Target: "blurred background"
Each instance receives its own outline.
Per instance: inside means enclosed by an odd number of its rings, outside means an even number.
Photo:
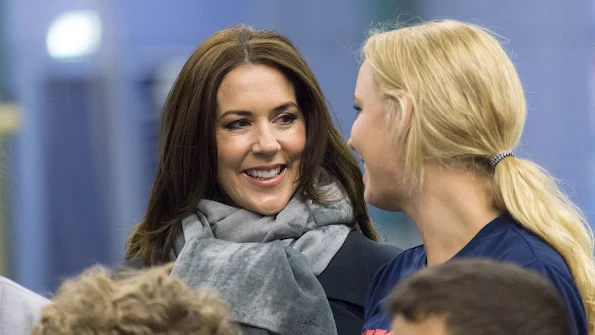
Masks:
[[[543,165],[556,177],[593,222],[595,180],[593,170],[594,120],[591,116],[595,91],[593,67],[593,0],[519,0],[482,1],[406,0],[250,0],[181,0],[175,1],[117,0],[0,0],[0,163],[2,174],[0,189],[0,273],[38,292],[51,293],[61,280],[97,263],[115,266],[122,262],[124,242],[132,226],[142,219],[156,168],[160,108],[182,64],[200,42],[215,31],[239,23],[276,30],[288,36],[303,54],[318,78],[346,138],[354,118],[352,96],[359,66],[357,52],[368,29],[387,21],[403,22],[448,18],[470,21],[487,27],[503,37],[521,76],[529,104],[529,115],[519,154]],[[387,241],[406,248],[419,243],[419,235],[410,221],[403,214],[383,212],[372,208],[373,217]]]

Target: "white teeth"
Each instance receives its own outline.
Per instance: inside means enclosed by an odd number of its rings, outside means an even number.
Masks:
[[[269,170],[261,170],[251,169],[246,171],[246,175],[247,174],[252,177],[264,179],[269,179],[274,177],[281,173],[281,168],[279,165],[279,167]]]

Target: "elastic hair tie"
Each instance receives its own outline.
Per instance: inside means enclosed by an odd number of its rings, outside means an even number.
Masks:
[[[490,164],[493,168],[494,167],[501,161],[505,158],[509,156],[514,156],[514,151],[510,150],[509,151],[505,151],[498,154],[490,160]]]

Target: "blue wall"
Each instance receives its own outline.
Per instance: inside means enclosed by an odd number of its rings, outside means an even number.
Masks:
[[[296,1],[260,0],[199,1],[83,0],[55,0],[50,4],[40,0],[21,1],[7,0],[4,4],[3,28],[6,52],[8,96],[23,106],[24,117],[11,161],[12,222],[9,276],[38,292],[51,291],[62,277],[71,275],[96,262],[114,265],[121,261],[124,241],[131,227],[142,218],[154,174],[158,109],[176,71],[199,43],[212,33],[233,24],[246,23],[256,27],[276,29],[293,40],[315,72],[343,131],[347,136],[355,116],[352,110],[352,95],[359,65],[356,53],[368,30],[380,20],[399,18],[402,22],[419,15],[422,19],[451,18],[469,20],[487,26],[510,40],[507,48],[512,52],[526,90],[529,103],[529,116],[520,154],[536,160],[561,179],[576,201],[591,214],[593,206],[591,192],[595,186],[589,163],[592,158],[590,104],[588,89],[591,44],[590,1],[578,0],[568,4],[557,1],[427,1],[419,2],[380,0],[367,2],[354,0]],[[103,26],[102,45],[94,56],[76,61],[60,62],[49,59],[45,47],[45,35],[52,20],[62,13],[76,9],[94,10],[99,13]],[[419,242],[417,231],[405,216],[373,209],[373,216],[390,242],[407,247]]]

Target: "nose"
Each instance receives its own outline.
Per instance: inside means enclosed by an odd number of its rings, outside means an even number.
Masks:
[[[252,147],[252,152],[256,154],[269,155],[273,155],[277,153],[281,148],[280,144],[274,131],[269,126],[265,126],[258,131],[257,136]]]
[[[347,145],[350,149],[355,151],[355,149],[352,144],[351,138],[349,138],[347,142]]]

